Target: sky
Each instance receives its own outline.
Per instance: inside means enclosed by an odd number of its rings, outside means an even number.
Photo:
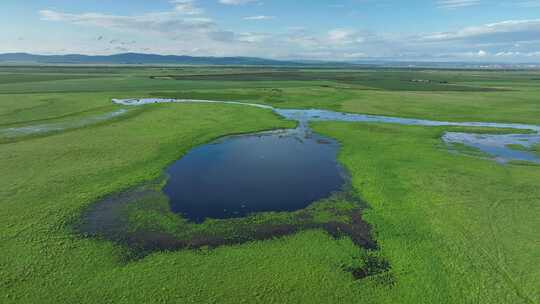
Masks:
[[[311,0],[115,0],[0,0],[0,53],[23,52],[38,54],[74,54],[103,55],[128,52],[200,56],[247,56],[288,60],[292,59],[350,61],[381,60],[423,61],[540,62],[540,0],[347,0],[333,1]]]

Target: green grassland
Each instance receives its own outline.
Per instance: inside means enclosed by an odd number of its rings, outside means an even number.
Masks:
[[[405,303],[536,303],[540,301],[540,248],[538,243],[540,204],[540,167],[513,163],[501,165],[489,160],[449,152],[439,138],[445,130],[465,131],[461,128],[419,127],[378,124],[325,122],[312,125],[317,132],[337,139],[342,144],[339,159],[351,175],[351,191],[363,201],[337,196],[314,204],[298,212],[258,214],[241,220],[213,220],[200,224],[190,223],[168,211],[166,200],[156,191],[162,183],[164,168],[193,147],[225,135],[292,127],[296,124],[281,119],[270,111],[234,105],[204,104],[158,104],[130,110],[130,114],[106,122],[4,142],[0,141],[0,303]],[[76,121],[123,108],[111,104],[111,98],[146,97],[168,97],[252,101],[281,107],[316,108],[363,113],[457,121],[484,121],[540,124],[540,73],[532,71],[445,71],[441,70],[216,68],[212,67],[0,67],[0,129]],[[84,215],[108,195],[150,184],[157,195],[128,206],[122,229],[163,231],[182,239],[209,234],[232,238],[239,232],[230,228],[251,227],[268,223],[306,227],[281,237],[259,239],[246,236],[243,241],[218,247],[198,246],[194,249],[152,251],[133,257],[131,248],[119,241],[82,234],[76,228],[84,222]],[[350,222],[349,211],[363,208],[363,219],[370,224],[378,250],[361,248],[348,235],[332,235],[320,225],[330,222]],[[357,280],[349,270],[365,267],[374,258],[389,262],[389,271]]]
[[[384,294],[385,302],[425,302],[534,303],[539,300],[538,282],[540,274],[534,264],[540,261],[536,237],[540,224],[535,219],[540,211],[540,192],[536,184],[540,177],[538,167],[501,166],[491,161],[465,157],[448,153],[443,149],[438,148],[440,128],[400,127],[385,125],[348,124],[340,123],[320,123],[314,128],[319,132],[339,139],[343,145],[340,159],[351,172],[354,186],[372,207],[364,216],[373,225],[384,256],[389,259],[398,282],[410,282],[408,286],[396,287]]]
[[[57,68],[11,67],[0,70],[0,92],[5,102],[17,105],[2,107],[0,115],[19,110],[27,104],[49,108],[43,105],[49,102],[67,112],[102,105],[109,105],[107,97],[170,97],[254,101],[282,107],[313,107],[352,112],[457,121],[484,121],[538,123],[540,115],[537,104],[540,91],[540,73],[517,71],[481,71],[363,70],[334,70],[316,69],[308,70],[286,69],[234,68],[103,68]],[[17,101],[21,94],[26,95],[23,102]],[[43,81],[43,75],[52,76],[48,81]],[[35,108],[37,116],[46,115]],[[13,83],[12,79],[22,79],[26,80]],[[431,82],[413,82],[413,80],[425,80]],[[11,119],[4,114],[2,121]],[[80,97],[74,99],[73,93]],[[72,96],[64,96],[67,92]]]

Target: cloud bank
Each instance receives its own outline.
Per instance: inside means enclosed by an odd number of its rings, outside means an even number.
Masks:
[[[474,25],[446,32],[432,32],[409,34],[386,32],[376,32],[355,28],[338,28],[321,31],[312,30],[300,27],[289,28],[276,32],[247,31],[243,32],[227,29],[208,16],[202,8],[193,0],[171,0],[171,10],[137,15],[118,15],[93,12],[85,13],[70,13],[53,10],[41,10],[39,14],[42,21],[61,23],[67,26],[73,26],[103,30],[105,39],[94,40],[95,45],[85,49],[87,53],[112,53],[121,50],[125,51],[208,56],[256,56],[283,59],[359,60],[364,59],[443,60],[477,60],[536,61],[540,60],[540,19],[520,20],[506,20],[494,23]],[[435,3],[442,9],[455,9],[477,5],[481,0],[442,0]],[[243,22],[265,21],[270,24],[278,21],[275,16],[263,15],[240,17]],[[257,2],[253,0],[219,0],[223,5],[242,5]],[[118,39],[110,38],[110,40],[128,40],[130,43],[104,45],[110,37],[128,36],[134,39]],[[514,5],[535,5],[537,1],[514,2]],[[72,47],[71,52],[84,52]],[[62,49],[67,49],[71,46],[67,45]]]

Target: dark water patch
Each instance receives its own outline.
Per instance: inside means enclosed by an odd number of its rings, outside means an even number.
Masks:
[[[345,236],[349,236],[355,245],[367,249],[375,250],[378,249],[377,243],[372,239],[371,234],[371,229],[369,225],[361,218],[361,212],[354,212],[350,214],[350,222],[328,222],[323,225],[324,229],[331,235],[336,238]]]
[[[357,269],[352,270],[353,276],[357,279],[361,279],[370,276],[380,274],[389,270],[390,269],[390,265],[388,261],[382,258],[374,256],[368,255],[365,259],[365,263],[364,267]]]
[[[340,191],[345,182],[345,173],[336,159],[339,146],[336,141],[310,132],[307,128],[301,126],[297,129],[230,137],[195,148],[167,169],[168,179],[163,191],[169,197],[172,211],[181,214],[186,218],[199,223],[206,218],[222,219],[226,218],[243,217],[251,213],[273,211],[293,211],[303,209],[311,203],[329,196],[334,192]]]
[[[389,262],[384,258],[376,255],[375,252],[369,252],[364,256],[362,257],[361,266],[353,267],[347,266],[343,266],[344,270],[350,272],[353,276],[355,280],[359,280],[367,278],[370,278],[377,283],[382,285],[391,286],[395,284],[395,278],[391,271],[391,266]]]
[[[74,224],[75,230],[84,236],[104,238],[115,241],[120,241],[128,245],[131,245],[129,234],[129,227],[128,208],[130,204],[136,204],[143,200],[159,200],[161,194],[152,188],[156,186],[151,184],[138,187],[122,192],[109,195],[97,202],[93,204],[84,212],[81,220]]]

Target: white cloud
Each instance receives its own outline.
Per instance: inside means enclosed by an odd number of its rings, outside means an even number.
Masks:
[[[202,10],[197,11],[196,2],[183,0],[170,1],[171,7],[169,11],[136,15],[120,15],[97,13],[83,13],[77,14],[48,10],[40,11],[41,20],[53,22],[61,22],[69,26],[95,27],[97,31],[86,41],[64,41],[51,46],[46,50],[68,50],[64,52],[103,53],[110,53],[122,50],[137,51],[166,54],[182,54],[204,56],[254,56],[286,59],[297,58],[310,59],[353,60],[365,58],[388,58],[414,60],[477,60],[481,61],[498,60],[512,61],[517,60],[528,61],[540,58],[540,19],[526,20],[511,20],[463,28],[452,31],[417,34],[387,33],[382,32],[376,33],[354,28],[339,28],[326,31],[314,30],[304,27],[286,27],[282,30],[273,29],[268,32],[235,32],[223,27],[217,22],[207,17]],[[31,43],[10,41],[3,43],[1,49],[9,48],[14,51],[13,45],[24,46],[26,51],[36,52]],[[261,15],[244,17],[247,20],[269,20],[272,16]],[[102,41],[95,40],[100,35],[107,38]]]
[[[194,0],[172,0],[171,3],[175,5],[175,10],[180,13],[182,14],[191,15],[198,15],[203,13],[204,12],[201,8],[197,7]]]
[[[220,0],[218,1],[222,4],[229,5],[242,5],[251,3],[255,3],[259,1],[256,0]]]
[[[350,30],[339,29],[335,29],[328,32],[327,38],[330,43],[341,44],[345,44],[360,43],[364,41],[364,40],[356,31]]]
[[[452,9],[468,7],[480,4],[481,0],[439,0],[438,2],[437,0],[437,5],[439,8],[448,9]]]
[[[509,57],[518,56],[522,54],[519,52],[499,52],[494,55],[494,56],[499,57]]]
[[[528,57],[536,57],[540,58],[540,51],[535,51],[537,52],[530,52],[525,55]]]
[[[251,16],[245,17],[242,19],[247,20],[270,20],[275,19],[275,16],[257,15],[259,16]]]
[[[540,51],[532,52],[524,52],[526,53],[519,52],[515,52],[509,51],[507,52],[500,52],[495,54],[494,56],[497,57],[504,57],[511,58],[520,57],[529,58],[536,57],[540,57]]]
[[[540,0],[535,0],[537,1],[532,0],[534,1],[513,1],[512,4],[514,6],[525,8],[535,8],[540,7]]]
[[[266,34],[262,33],[242,33],[238,35],[238,40],[243,42],[254,43],[260,43],[267,39],[271,38],[271,35]]]
[[[328,38],[332,41],[337,42],[341,42],[349,40],[352,35],[353,37],[353,32],[345,30],[337,29],[336,30],[332,30],[328,32]]]
[[[176,35],[182,32],[190,31],[195,32],[205,32],[212,31],[215,25],[211,19],[207,18],[185,18],[175,12],[152,13],[134,16],[126,16],[95,13],[72,14],[48,10],[43,10],[39,12],[42,20],[51,21],[72,23],[73,24],[90,26],[127,31],[162,33],[160,34]]]
[[[357,59],[370,57],[365,53],[359,52],[355,53],[347,53],[343,54],[343,57],[347,59]]]
[[[515,42],[525,40],[540,39],[540,19],[535,19],[533,20],[511,20],[471,27],[467,27],[463,29],[451,32],[432,33],[423,36],[423,40],[430,41],[470,40],[485,41],[513,41]]]
[[[487,52],[483,50],[480,50],[475,54],[479,57],[485,57],[489,54]]]

